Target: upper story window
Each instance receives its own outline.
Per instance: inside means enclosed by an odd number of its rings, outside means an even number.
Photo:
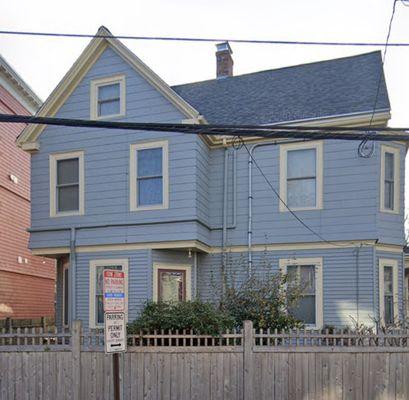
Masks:
[[[311,143],[290,143],[280,145],[280,196],[290,209],[297,210],[308,210],[321,209],[323,204],[323,147],[322,142],[313,142]],[[280,211],[287,211],[285,205],[280,202]]]
[[[154,264],[153,291],[153,301],[177,302],[191,299],[191,267],[187,265]]]
[[[168,141],[161,141],[159,142],[148,142],[131,145],[130,164],[130,211],[168,208]]]
[[[50,216],[57,216],[80,215],[84,213],[84,162],[83,151],[75,152],[56,154],[50,155]]]
[[[320,328],[323,323],[323,306],[322,283],[322,258],[310,259],[280,259],[280,270],[284,273],[288,274],[288,286],[293,285],[299,287],[301,293],[297,303],[288,310],[295,318],[305,323],[307,327]]]
[[[90,261],[90,278],[89,309],[89,324],[90,328],[99,328],[103,326],[104,322],[103,290],[103,271],[107,269],[116,270],[125,272],[125,310],[127,310],[128,304],[128,279],[128,259],[103,259],[101,260],[94,260]]]
[[[111,77],[98,79],[91,81],[91,97],[90,95],[91,103],[90,105],[91,109],[91,119],[99,119],[124,116],[125,114],[125,75],[120,75]]]
[[[398,301],[398,265],[397,260],[379,259],[379,310],[381,323],[386,326],[393,324],[397,321],[399,316]]]
[[[381,181],[380,208],[382,212],[399,213],[399,184],[400,180],[399,167],[400,164],[399,159],[399,150],[398,148],[381,145]]]

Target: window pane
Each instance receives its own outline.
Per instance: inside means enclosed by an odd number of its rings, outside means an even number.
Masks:
[[[393,324],[394,320],[394,311],[393,296],[387,295],[384,298],[384,306],[385,314],[384,318],[385,320],[385,324]]]
[[[315,295],[315,266],[311,265],[303,265],[301,266],[300,267],[300,281],[301,289],[304,294],[308,294]]]
[[[393,268],[390,266],[385,266],[384,269],[384,291],[385,295],[392,295],[393,293]]]
[[[58,212],[70,211],[74,211],[79,210],[79,185],[74,185],[72,186],[60,187],[57,189],[58,201]]]
[[[122,265],[108,265],[106,266],[97,266],[95,276],[96,274],[95,291],[96,296],[95,307],[96,317],[95,319],[97,324],[103,324],[104,322],[103,294],[103,271],[106,269],[118,270],[122,270]]]
[[[287,152],[287,178],[291,179],[291,178],[314,177],[316,176],[316,153],[315,149],[306,149],[302,150],[291,150]]]
[[[384,201],[384,205],[386,209],[388,209],[393,210],[394,206],[394,182],[392,181],[385,181]]]
[[[163,185],[162,178],[151,178],[147,179],[142,179],[138,180],[138,206],[149,205],[153,205],[162,204],[163,200]]]
[[[301,321],[307,324],[312,324],[312,325],[316,323],[315,300],[315,296],[302,296],[298,301],[296,305],[292,307],[289,311],[292,316]]]
[[[138,177],[151,176],[162,176],[162,148],[153,148],[151,149],[137,150],[137,165]]]
[[[386,152],[385,155],[385,180],[392,181],[394,180],[394,155],[395,154]]]
[[[106,116],[120,114],[120,101],[119,99],[117,100],[113,100],[109,101],[99,102],[98,107],[98,116]]]
[[[290,181],[287,182],[287,203],[289,207],[314,207],[316,204],[316,179],[314,178],[312,179],[305,179]]]
[[[159,271],[159,281],[160,289],[159,287],[160,299],[162,301],[180,301],[184,300],[184,271]]]
[[[100,101],[114,99],[118,99],[120,96],[120,84],[118,83],[114,83],[116,84],[111,84],[98,87],[98,100]]]
[[[80,182],[79,181],[79,158],[74,158],[73,159],[59,160],[57,162],[57,185],[76,183]]]

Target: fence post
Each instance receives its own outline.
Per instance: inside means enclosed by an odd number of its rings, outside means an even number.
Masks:
[[[244,396],[244,400],[253,400],[253,383],[254,385],[253,376],[254,371],[253,364],[253,350],[254,340],[253,329],[253,325],[252,321],[244,321],[243,334],[243,379],[244,391],[243,389]]]
[[[72,380],[73,396],[73,400],[80,400],[80,395],[81,381],[80,383],[81,375],[81,334],[82,328],[80,320],[74,320],[72,326],[71,338],[72,358]]]

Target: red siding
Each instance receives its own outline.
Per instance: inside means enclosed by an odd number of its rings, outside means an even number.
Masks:
[[[29,235],[27,229],[30,225],[30,155],[18,148],[15,144],[15,140],[25,126],[21,124],[12,124],[0,123],[0,317],[25,318],[35,318],[43,316],[54,316],[55,261],[50,259],[32,256],[28,248]],[[6,90],[0,85],[0,113],[21,114],[29,114],[21,104]],[[18,183],[13,183],[10,179],[10,174],[18,177]],[[20,256],[22,263],[18,262]]]

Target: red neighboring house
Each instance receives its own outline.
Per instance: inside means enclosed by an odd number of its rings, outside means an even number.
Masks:
[[[30,227],[30,155],[16,146],[15,141],[17,137],[24,128],[24,124],[12,124],[0,123],[0,319],[9,317],[13,319],[35,319],[41,317],[54,317],[55,281],[55,264],[53,260],[32,255],[28,248],[29,234],[26,229]],[[0,55],[0,113],[31,115],[41,106],[41,101],[30,88]]]

